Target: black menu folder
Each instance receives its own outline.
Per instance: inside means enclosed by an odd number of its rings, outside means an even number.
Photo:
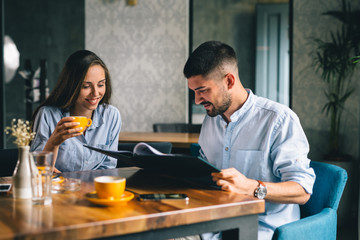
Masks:
[[[127,151],[117,151],[100,149],[88,145],[84,145],[85,147],[117,159],[123,164],[127,166],[134,166],[145,169],[145,170],[179,178],[188,182],[192,182],[211,187],[218,187],[212,180],[211,173],[214,172],[220,172],[220,170],[207,161],[200,158],[188,155],[176,154],[165,154],[160,152],[146,143],[138,143],[134,148],[133,152]]]

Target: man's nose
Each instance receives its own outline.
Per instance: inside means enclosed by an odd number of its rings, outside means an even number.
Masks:
[[[195,93],[195,104],[200,104],[203,100],[202,96],[199,95],[201,94]]]

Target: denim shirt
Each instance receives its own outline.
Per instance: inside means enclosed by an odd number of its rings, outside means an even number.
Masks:
[[[118,150],[118,142],[121,125],[121,117],[119,112],[114,106],[108,105],[99,105],[93,113],[92,121],[92,125],[86,129],[85,135],[82,135],[65,140],[59,147],[58,155],[56,161],[55,167],[62,172],[112,168],[116,167],[117,160],[115,159],[89,149],[83,146],[85,144],[99,148],[105,149]],[[57,123],[64,117],[70,116],[70,112],[63,111],[56,107],[44,106],[39,111],[34,122],[34,132],[36,132],[36,136],[31,145],[31,151],[43,150],[50,136],[55,129]]]
[[[298,183],[304,188],[306,192],[311,194],[315,178],[314,170],[309,166],[310,162],[307,156],[309,149],[309,145],[307,139],[296,114],[286,106],[280,104],[264,98],[254,95],[251,90],[247,90],[249,94],[248,98],[242,107],[231,115],[231,121],[228,125],[221,116],[212,117],[206,116],[203,123],[199,141],[201,148],[200,152],[203,157],[220,169],[235,168],[249,178],[266,182],[275,182],[293,181]],[[279,226],[300,219],[300,210],[298,204],[284,204],[265,202],[265,213],[259,215],[259,226],[258,239],[271,239],[274,231]]]

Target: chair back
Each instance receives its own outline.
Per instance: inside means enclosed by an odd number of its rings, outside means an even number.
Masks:
[[[301,219],[321,212],[325,208],[331,208],[336,211],[338,207],[342,194],[346,184],[347,178],[347,172],[340,167],[330,164],[322,162],[311,161],[310,166],[315,170],[316,178],[313,189],[313,193],[308,201],[305,205],[300,206],[301,212]]]
[[[197,143],[192,143],[190,146],[190,151],[192,156],[198,157],[200,154],[200,150],[201,148],[199,144]]]
[[[200,133],[201,128],[201,124],[196,124],[178,123],[156,123],[154,124],[153,125],[153,131],[156,132],[172,132],[191,133]]]
[[[172,143],[168,142],[149,142],[151,143],[146,143],[148,144],[152,147],[161,152],[166,154],[170,154],[172,150]],[[137,143],[119,143],[118,146],[118,150],[129,151],[131,151],[132,152],[134,148]],[[121,164],[118,160],[117,164],[117,168],[122,167],[129,167],[129,165],[124,165],[122,162]]]
[[[15,149],[0,149],[0,177],[8,176],[12,176],[17,163],[18,157],[18,149],[14,148]]]

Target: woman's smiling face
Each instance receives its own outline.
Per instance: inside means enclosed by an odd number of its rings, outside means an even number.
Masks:
[[[89,111],[94,111],[105,94],[106,90],[106,81],[104,69],[99,65],[92,65],[88,70],[81,87],[80,93],[75,105],[75,109],[82,111],[80,112]]]

